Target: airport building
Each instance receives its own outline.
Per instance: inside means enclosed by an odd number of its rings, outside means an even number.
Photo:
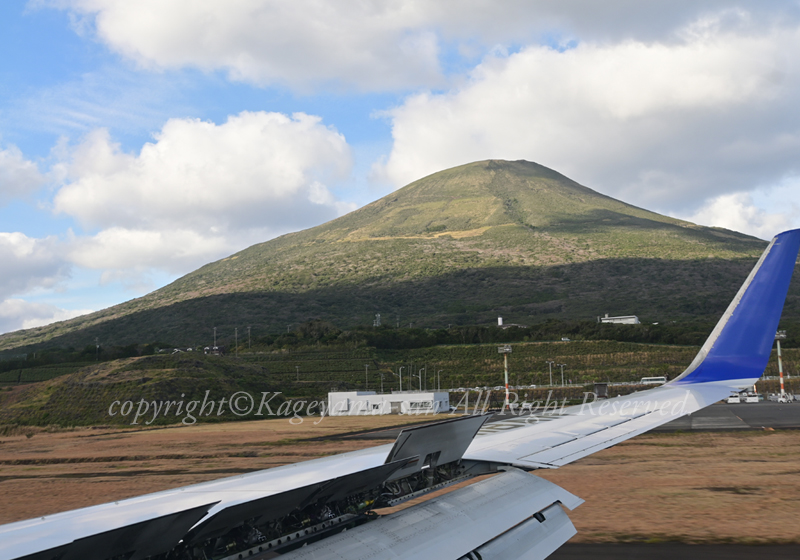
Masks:
[[[607,312],[604,317],[598,317],[598,322],[602,323],[619,324],[640,324],[640,321],[638,317],[634,315],[629,316],[625,316],[609,317]]]
[[[329,416],[365,415],[408,414],[432,414],[449,411],[449,392],[426,392],[412,391],[394,392],[387,394],[379,394],[373,391],[357,391],[355,392],[332,392],[328,394]]]

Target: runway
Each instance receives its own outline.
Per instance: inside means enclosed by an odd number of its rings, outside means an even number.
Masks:
[[[652,430],[652,432],[739,430],[766,429],[800,429],[800,403],[783,404],[767,401],[749,404],[737,404],[717,403],[685,417],[677,419]],[[399,426],[392,428],[349,433],[336,436],[344,439],[395,439],[403,428]],[[507,420],[509,414],[495,414],[488,422]]]
[[[654,432],[696,431],[701,430],[741,430],[770,428],[775,429],[800,429],[800,403],[783,404],[767,401],[758,403],[746,404],[736,404],[718,403],[700,410],[688,416],[670,422],[652,430]]]
[[[694,545],[675,543],[662,543],[660,544],[566,544],[549,556],[547,560],[673,560],[677,559],[688,560],[751,560],[765,558],[772,560],[792,560],[800,558],[800,545]]]

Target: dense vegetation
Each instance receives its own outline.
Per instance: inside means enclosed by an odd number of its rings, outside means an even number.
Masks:
[[[715,323],[708,320],[698,320],[657,324],[621,325],[606,324],[589,321],[552,319],[530,327],[516,326],[451,326],[443,329],[399,328],[388,326],[342,329],[331,323],[320,320],[307,321],[286,332],[277,332],[259,336],[257,332],[248,339],[246,331],[238,338],[239,346],[219,344],[228,353],[246,360],[279,361],[292,360],[286,356],[303,355],[343,355],[373,359],[392,350],[400,352],[439,346],[467,346],[471,345],[558,341],[567,338],[573,341],[599,341],[641,344],[688,346],[697,347],[707,338]],[[79,351],[73,348],[53,348],[35,353],[10,356],[0,361],[0,385],[41,381],[77,371],[85,366],[124,358],[176,352],[173,345],[166,342],[121,346],[88,345]],[[784,321],[781,326],[789,332],[783,344],[785,348],[800,347],[800,322]],[[220,341],[231,338],[220,333]]]
[[[109,417],[108,408],[113,401],[202,399],[207,391],[216,400],[242,390],[257,395],[269,390],[282,392],[276,403],[289,399],[323,399],[329,390],[399,390],[401,374],[404,388],[495,388],[503,383],[503,366],[496,345],[511,343],[510,384],[526,388],[518,390],[522,399],[545,399],[551,388],[530,388],[550,384],[551,360],[554,385],[561,385],[560,364],[564,364],[564,388],[554,387],[553,398],[578,398],[596,382],[635,382],[644,376],[663,375],[674,378],[689,364],[713,325],[699,321],[682,324],[621,326],[582,321],[550,321],[536,328],[456,327],[441,330],[409,329],[384,327],[343,330],[323,321],[310,321],[287,333],[275,333],[242,342],[238,348],[228,348],[226,356],[204,355],[201,350],[175,352],[169,345],[161,353],[155,344],[114,348],[86,348],[81,351],[49,351],[26,360],[0,362],[0,424],[78,425],[130,424],[130,417]],[[788,388],[800,390],[792,385],[800,372],[799,325],[783,324],[792,336],[785,342],[784,371],[794,377]],[[56,362],[58,358],[84,360],[94,356],[99,362]],[[199,421],[239,419],[229,415],[218,418],[212,415]],[[777,374],[775,359],[767,367],[766,375]],[[177,422],[175,417],[158,418],[154,424]],[[501,391],[494,391],[493,403],[502,398]],[[121,353],[136,356],[118,359]]]
[[[220,357],[184,354],[122,359],[85,367],[78,372],[41,383],[25,385],[0,392],[0,424],[59,425],[63,426],[116,424],[131,425],[135,415],[108,414],[113,402],[167,401],[188,403],[193,400],[203,402],[205,396],[218,399],[244,390],[254,395],[278,390],[264,369],[255,364],[239,363]],[[187,415],[175,413],[177,403],[173,408],[173,413],[156,416],[144,415],[136,424],[143,425],[173,424],[182,421]],[[230,414],[218,416],[215,405],[210,414],[205,414],[200,421],[220,421],[238,419]],[[285,400],[280,396],[271,403],[276,405]],[[199,418],[199,412],[194,411],[194,418]]]

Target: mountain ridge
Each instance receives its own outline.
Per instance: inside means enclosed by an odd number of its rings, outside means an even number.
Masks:
[[[485,160],[453,168],[425,177],[335,220],[260,243],[207,265],[146,296],[70,321],[0,336],[0,351],[29,345],[64,344],[95,336],[117,343],[139,342],[147,324],[152,337],[188,343],[222,324],[229,330],[255,323],[262,332],[318,317],[346,326],[368,322],[375,313],[403,316],[403,321],[425,326],[485,322],[498,313],[511,313],[522,323],[554,316],[596,316],[616,279],[627,282],[641,295],[630,294],[628,309],[606,310],[660,316],[673,306],[675,316],[709,315],[718,312],[717,294],[726,296],[737,288],[767,242],[729,230],[704,227],[642,209],[593,191],[546,167],[526,161]],[[664,294],[647,297],[640,294],[657,292],[660,276]],[[694,294],[681,293],[694,286]],[[716,302],[709,307],[702,298]]]

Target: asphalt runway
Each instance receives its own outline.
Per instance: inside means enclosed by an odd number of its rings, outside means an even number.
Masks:
[[[652,430],[654,432],[664,432],[710,430],[721,430],[762,429],[766,428],[779,429],[795,429],[800,428],[800,403],[783,404],[767,401],[749,404],[744,403],[738,404],[717,403],[696,412],[688,416],[670,422]]]
[[[694,545],[674,543],[662,543],[660,544],[566,544],[549,556],[548,560],[673,560],[751,560],[758,559],[781,560],[800,559],[800,545]]]
[[[800,429],[800,403],[783,404],[767,401],[749,404],[744,403],[738,404],[717,403],[685,417],[672,421],[650,431],[654,432],[700,431],[771,429]],[[395,439],[403,428],[397,427],[376,431],[367,431],[358,433],[344,434],[338,437],[349,439]],[[488,421],[492,422],[509,419],[508,414],[502,415],[496,414]]]

